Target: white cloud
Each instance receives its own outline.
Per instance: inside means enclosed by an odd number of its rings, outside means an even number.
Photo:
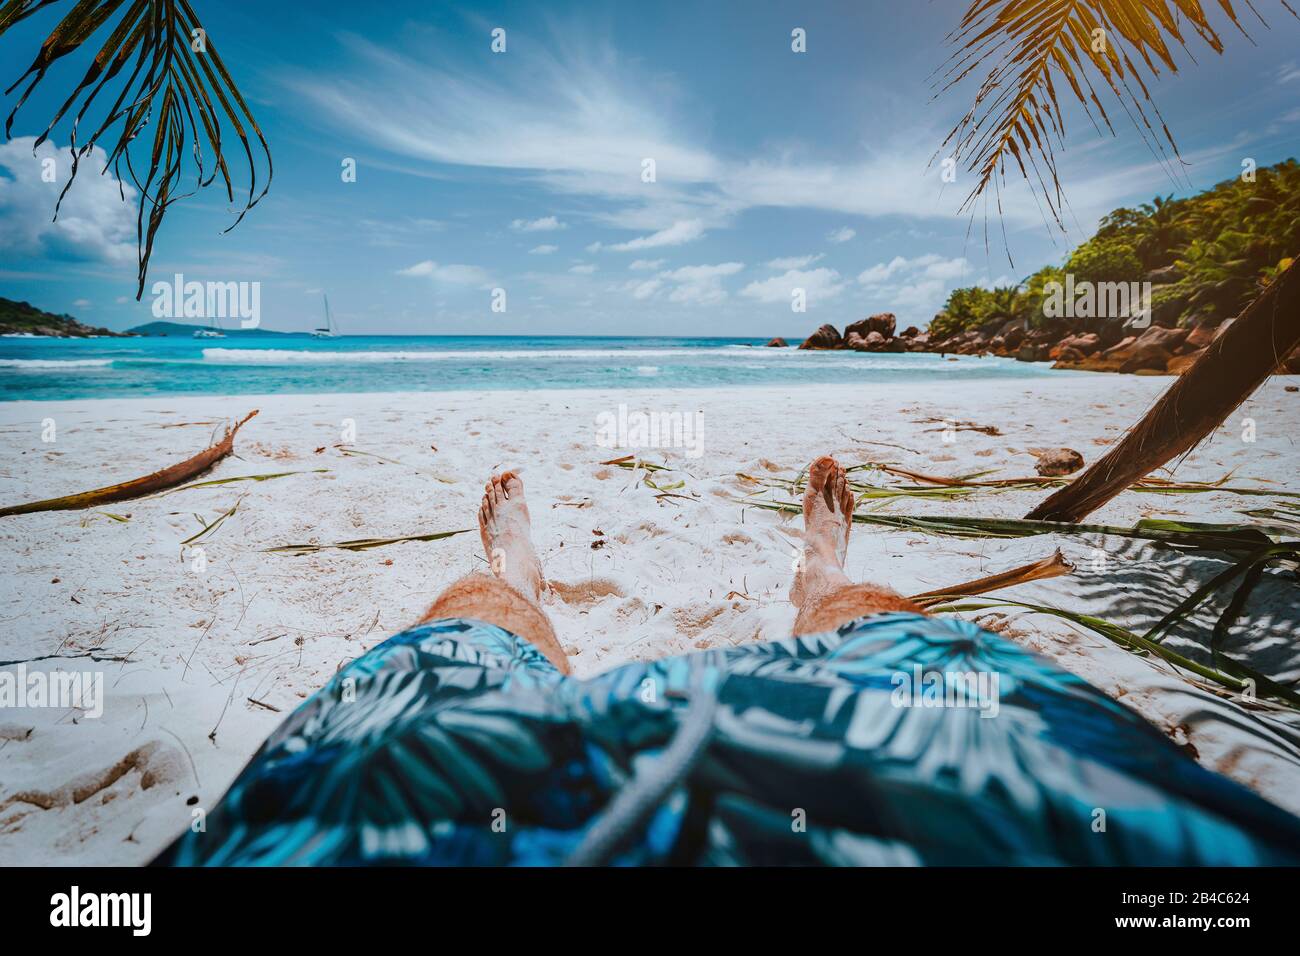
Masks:
[[[911,117],[894,132],[884,129],[860,159],[840,160],[773,148],[737,156],[715,153],[703,137],[704,125],[670,78],[646,75],[644,68],[581,30],[570,30],[533,46],[527,71],[494,70],[449,46],[434,57],[404,54],[349,35],[342,40],[349,53],[341,74],[326,78],[302,71],[288,73],[285,82],[333,127],[367,138],[381,149],[438,166],[434,174],[446,179],[448,166],[507,169],[552,192],[602,200],[586,206],[591,221],[642,235],[624,243],[591,243],[589,253],[607,247],[623,251],[671,245],[682,223],[699,223],[692,238],[731,224],[744,210],[760,207],[821,210],[847,216],[890,216],[967,223],[956,211],[965,193],[945,188],[930,160],[945,131],[942,122],[930,128]],[[1098,171],[1077,149],[1062,162],[1061,179],[1067,183],[1074,217],[1084,224],[1134,196],[1168,181],[1168,170],[1154,161]],[[1001,217],[1009,229],[1042,227],[1042,214],[1029,189],[1016,181],[1001,197]],[[651,188],[639,179],[644,156],[656,159],[658,180]],[[831,233],[832,242],[856,238],[855,229],[845,226]]]
[[[887,310],[898,313],[905,324],[921,324],[935,314],[943,305],[952,289],[965,285],[988,285],[989,279],[973,280],[971,276],[972,265],[963,257],[946,258],[933,252],[910,258],[896,256],[887,263],[878,263],[859,274],[858,281],[871,297],[871,311]],[[998,283],[1008,277],[999,277]]]
[[[429,163],[514,170],[553,192],[607,200],[590,218],[616,228],[658,234],[683,221],[701,220],[705,229],[725,225],[746,209],[762,206],[817,209],[862,216],[954,217],[955,199],[942,198],[938,171],[926,166],[944,130],[910,126],[904,138],[882,138],[862,161],[838,163],[768,151],[749,157],[722,157],[703,144],[698,109],[663,75],[647,76],[637,62],[620,57],[610,46],[580,30],[562,32],[533,47],[527,72],[490,69],[449,46],[437,56],[407,55],[348,34],[341,39],[350,56],[339,76],[287,71],[284,81],[333,126],[367,138],[382,149]],[[1006,221],[1040,223],[1040,215],[1027,196],[1023,204],[1006,201]],[[651,189],[639,178],[644,157],[655,158],[658,180]],[[855,231],[845,227],[832,234],[846,239]]]
[[[883,298],[883,308],[917,319],[927,319],[940,309],[950,290],[950,284],[938,279],[923,279],[906,283],[890,291],[889,295]]]
[[[826,239],[830,242],[839,244],[840,243],[848,242],[856,236],[856,230],[846,226],[832,232],[827,235]]]
[[[529,251],[529,254],[540,255],[548,255],[558,251],[558,246],[548,244],[544,244],[535,247]]]
[[[733,275],[743,270],[745,264],[737,262],[728,262],[723,264],[711,265],[687,266],[661,273],[661,277],[676,282],[692,283],[712,280],[723,277]]]
[[[592,264],[581,263],[572,267],[568,271],[575,274],[584,275],[589,275],[594,273],[598,267]]]
[[[865,270],[857,278],[861,284],[869,286],[878,285],[887,281],[896,275],[904,274],[921,278],[946,280],[959,278],[968,273],[971,264],[963,257],[947,258],[931,253],[908,259],[898,255],[887,263],[880,263]]]
[[[810,306],[820,300],[834,299],[848,286],[836,270],[824,267],[811,270],[789,270],[782,275],[750,283],[741,290],[741,295],[766,303],[782,302],[790,304],[795,289],[802,289]]]
[[[72,302],[73,307],[86,308],[91,307],[93,303],[89,300],[84,298],[78,298]]]
[[[937,256],[934,261],[924,264],[921,270],[922,274],[928,278],[949,279],[955,279],[960,278],[969,272],[970,265],[964,257],[957,257],[945,260]]]
[[[718,303],[728,298],[728,294],[722,285],[722,280],[743,270],[745,264],[738,262],[728,262],[719,264],[686,266],[662,272],[647,280],[631,280],[621,287],[638,300],[648,299],[667,289],[667,300],[678,304],[695,305],[705,305]]]
[[[864,270],[858,277],[858,281],[865,285],[877,284],[886,281],[901,269],[906,268],[908,260],[901,256],[896,256],[888,263],[881,263]]]
[[[652,271],[660,268],[665,264],[666,260],[662,259],[649,260],[645,259],[638,259],[630,263],[628,269],[636,271]]]
[[[825,254],[820,253],[813,255],[809,255],[779,258],[771,260],[766,264],[769,268],[780,270],[802,269],[823,258]]]
[[[813,209],[865,217],[901,216],[910,219],[936,219],[965,224],[968,216],[956,214],[964,194],[943,191],[939,168],[928,166],[936,142],[942,141],[943,132],[916,126],[900,137],[895,137],[872,150],[864,161],[844,163],[759,157],[724,169],[717,183],[719,191],[732,203],[731,211],[757,207]],[[1062,163],[1062,180],[1070,180],[1070,198],[1081,219],[1095,209],[1106,211],[1115,207],[1115,199],[1130,195],[1138,187],[1131,181],[1117,181],[1118,171],[1090,183],[1070,174]],[[1020,226],[1042,227],[1042,217],[1027,190],[1009,180],[1003,199],[1002,214],[1009,228]],[[1152,169],[1133,170],[1144,184],[1169,175],[1154,164]],[[847,226],[829,233],[828,242],[856,237],[856,231]]]
[[[424,241],[429,233],[446,231],[448,225],[445,221],[422,217],[406,217],[391,216],[383,218],[364,218],[356,221],[357,233],[368,245],[380,248],[401,248],[408,247],[414,242]]]
[[[703,305],[713,304],[724,300],[729,296],[721,283],[722,278],[735,274],[744,268],[742,263],[730,262],[716,265],[688,266],[660,274],[665,279],[676,284],[668,296],[670,302],[682,304]]]
[[[560,221],[553,215],[533,220],[515,219],[510,223],[510,228],[519,232],[541,232],[561,230],[567,228],[567,224]]]
[[[287,72],[286,83],[339,124],[363,132],[382,147],[407,156],[448,164],[624,177],[638,184],[643,157],[655,157],[661,180],[696,182],[712,177],[716,161],[706,152],[677,143],[677,125],[665,107],[666,83],[639,74],[606,45],[560,34],[531,48],[527,70],[483,69],[467,57],[458,62],[449,48],[445,57],[408,56],[350,34],[340,38],[356,61],[352,70],[326,78],[305,71]]]
[[[642,300],[649,298],[655,294],[663,285],[663,280],[659,278],[652,278],[641,282],[635,282],[631,284],[630,290],[635,299]]]
[[[1278,83],[1286,83],[1300,79],[1300,68],[1295,61],[1290,61],[1279,68],[1277,73]]]
[[[691,283],[677,286],[668,294],[669,301],[680,304],[701,305],[715,304],[726,299],[729,295],[718,282],[703,282],[701,283]]]
[[[701,238],[705,233],[704,222],[699,219],[675,221],[671,226],[646,236],[608,246],[607,248],[616,251],[633,251],[644,249],[681,245]]]
[[[102,173],[108,154],[97,146],[83,160],[76,180],[69,190],[53,222],[55,205],[71,171],[69,153],[46,141],[33,153],[35,137],[19,137],[0,145],[0,249],[10,253],[60,260],[135,262],[136,252],[136,190],[128,183],[119,183],[110,170]],[[42,176],[45,169],[53,168],[54,182],[44,182]],[[119,192],[119,187],[125,192],[125,202]]]
[[[482,267],[460,264],[440,264],[432,260],[424,260],[404,269],[398,270],[397,274],[410,277],[429,277],[438,282],[478,286],[483,287],[491,284],[491,277]]]

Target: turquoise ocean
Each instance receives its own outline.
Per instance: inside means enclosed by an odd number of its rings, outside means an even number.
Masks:
[[[964,357],[955,362],[933,354],[867,354],[847,352],[800,352],[793,348],[764,348],[765,339],[627,337],[359,336],[316,339],[307,334],[243,335],[236,332],[219,339],[196,339],[189,336],[75,339],[0,336],[0,400],[53,400],[187,394],[244,394],[594,388],[669,388],[797,385],[804,383],[876,383],[1037,377],[1052,374],[1047,367],[1007,359]]]

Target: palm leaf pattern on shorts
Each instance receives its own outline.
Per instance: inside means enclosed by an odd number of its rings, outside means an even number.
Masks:
[[[562,676],[528,643],[490,624],[455,620],[425,624],[393,637],[344,669],[273,734],[208,818],[205,832],[185,832],[157,862],[180,865],[318,864],[547,865],[565,861],[622,788],[637,779],[671,741],[694,694],[717,695],[712,735],[700,758],[620,846],[612,862],[623,864],[1260,864],[1300,862],[1300,821],[1238,785],[1199,766],[1141,717],[1038,656],[964,621],[888,613],[856,621],[835,632],[627,665],[586,682]],[[971,671],[997,675],[999,709],[991,719],[975,708],[898,706],[897,674],[923,674]]]

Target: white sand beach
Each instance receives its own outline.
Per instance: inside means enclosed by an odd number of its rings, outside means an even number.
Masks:
[[[7,505],[127,481],[203,449],[218,422],[260,409],[207,479],[295,471],[275,480],[210,485],[98,509],[0,518],[0,661],[103,673],[106,697],[101,717],[55,708],[0,709],[0,864],[145,864],[189,823],[194,806],[210,808],[276,724],[344,664],[413,622],[445,584],[486,566],[476,530],[446,539],[292,557],[266,551],[279,546],[472,529],[484,482],[495,469],[516,468],[525,480],[538,552],[551,587],[546,605],[579,678],[634,660],[785,637],[795,616],[787,598],[800,521],[735,502],[756,488],[736,473],[793,478],[816,454],[833,453],[846,465],[873,460],[941,476],[990,470],[996,478],[1034,474],[1033,448],[1067,446],[1095,461],[1167,386],[1169,378],[1064,373],[1044,379],[963,383],[654,391],[523,391],[154,398],[0,404],[0,502]],[[1300,753],[1293,730],[1271,710],[1240,706],[1061,620],[1003,609],[1011,617],[991,622],[1141,712],[1204,763],[1300,813]],[[848,573],[912,594],[960,583],[1064,550],[1077,574],[1009,592],[1010,596],[1102,612],[1113,598],[1116,623],[1148,622],[1190,591],[1191,580],[1170,575],[1156,591],[1161,607],[1133,607],[1121,571],[1162,567],[1150,547],[1106,539],[1100,565],[1092,540],[1057,536],[1004,541],[943,538],[857,525],[849,548]],[[1296,377],[1272,379],[1174,473],[1181,479],[1218,480],[1299,490],[1300,395],[1284,390]],[[683,449],[614,449],[598,444],[599,415],[617,415],[620,403],[631,411],[702,413],[702,455]],[[1092,519],[1123,526],[1146,516],[1238,521],[1239,510],[1275,502],[1220,493],[1160,495],[1124,493]],[[1010,491],[950,499],[886,501],[886,513],[1021,517],[1044,492]],[[600,463],[634,451],[673,470],[650,476],[670,497],[642,482],[645,473]],[[228,510],[231,514],[201,539],[206,568],[183,542]],[[1001,434],[961,429],[946,443],[943,423],[972,421]],[[1242,440],[1246,418],[1254,421],[1254,441]]]

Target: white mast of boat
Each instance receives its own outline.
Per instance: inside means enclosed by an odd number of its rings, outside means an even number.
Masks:
[[[314,329],[311,334],[315,337],[322,338],[332,338],[337,336],[337,331],[334,325],[328,302],[328,298],[326,294],[322,292],[324,303],[326,319],[326,323],[324,327]]]

